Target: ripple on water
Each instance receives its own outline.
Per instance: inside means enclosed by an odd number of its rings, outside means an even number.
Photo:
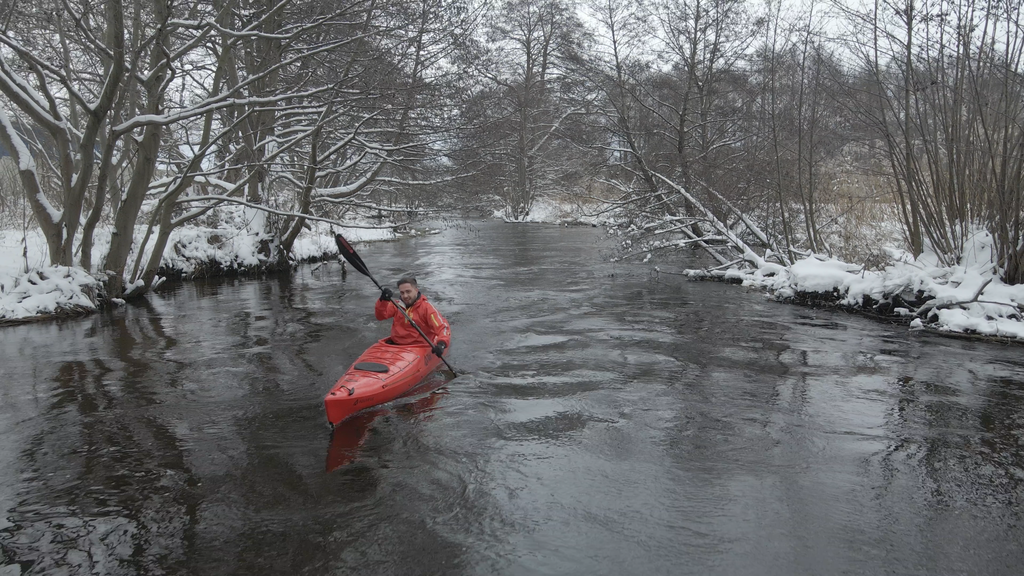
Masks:
[[[579,441],[576,433],[582,431],[593,423],[616,424],[617,420],[605,418],[579,411],[563,410],[518,421],[510,421],[501,424],[502,439],[506,441],[533,442],[558,442]],[[523,417],[517,411],[510,416]]]
[[[515,399],[544,398],[559,398],[573,396],[609,387],[622,382],[622,378],[614,373],[587,369],[579,369],[560,374],[551,374],[543,370],[523,371],[488,372],[486,376],[480,375],[492,396]]]

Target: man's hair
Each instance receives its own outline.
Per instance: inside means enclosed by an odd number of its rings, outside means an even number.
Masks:
[[[410,275],[408,276],[404,276],[398,280],[396,286],[400,286],[407,283],[412,285],[416,288],[419,288],[415,277]]]

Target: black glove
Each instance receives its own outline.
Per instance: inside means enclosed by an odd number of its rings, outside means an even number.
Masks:
[[[447,346],[445,342],[442,341],[433,346],[432,352],[439,357],[442,357],[443,353]]]
[[[383,286],[381,289],[382,294],[380,298],[381,301],[391,301],[394,295],[393,291],[389,288]]]

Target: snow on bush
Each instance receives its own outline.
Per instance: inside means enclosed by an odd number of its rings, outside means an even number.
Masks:
[[[11,320],[40,315],[77,313],[96,310],[102,290],[102,284],[79,267],[51,266],[32,270],[19,275],[6,277],[0,285],[0,319]]]

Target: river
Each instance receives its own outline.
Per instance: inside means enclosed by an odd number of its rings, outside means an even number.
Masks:
[[[386,282],[410,271],[453,326],[452,364],[468,373],[449,381],[435,375],[412,395],[355,417],[331,433],[323,415],[322,397],[350,362],[389,328],[373,319],[374,287],[368,279],[335,263],[301,267],[292,277],[186,282],[125,307],[80,319],[0,329],[0,574],[508,574],[708,574],[741,575],[850,574],[1017,574],[1024,563],[1024,348],[943,338],[846,314],[775,303],[755,290],[653,274],[650,266],[610,262],[612,244],[603,229],[460,221],[437,235],[356,246],[376,278]]]

